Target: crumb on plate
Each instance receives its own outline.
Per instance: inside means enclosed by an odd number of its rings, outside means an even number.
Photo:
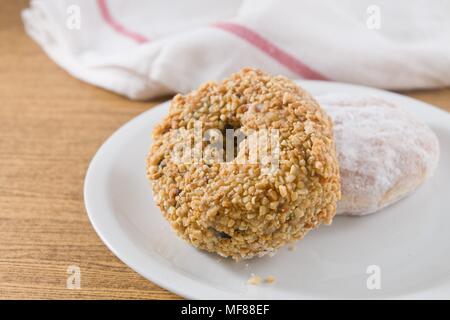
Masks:
[[[247,281],[248,284],[253,285],[259,285],[261,282],[261,277],[257,275],[253,275],[255,274],[251,275],[249,279]]]
[[[264,283],[273,284],[276,280],[274,276],[267,276],[264,281],[266,282]]]

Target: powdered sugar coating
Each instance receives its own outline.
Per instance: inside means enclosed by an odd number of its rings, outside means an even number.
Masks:
[[[329,94],[317,97],[317,99],[326,112],[331,116],[334,122],[334,134],[340,168],[342,197],[337,206],[337,214],[360,215],[370,214],[401,199],[416,189],[429,177],[433,174],[437,165],[439,156],[439,145],[435,134],[423,123],[413,117],[401,108],[383,98],[376,96],[371,96],[340,94]]]

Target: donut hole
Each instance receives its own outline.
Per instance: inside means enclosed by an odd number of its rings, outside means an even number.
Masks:
[[[218,161],[219,162],[228,163],[233,161],[238,156],[240,149],[239,147],[241,142],[246,139],[246,135],[242,132],[240,123],[229,121],[224,123],[220,123],[218,128],[208,129],[204,135],[204,156],[207,163],[211,164]]]
[[[239,152],[239,148],[240,142],[246,138],[245,134],[241,131],[241,124],[238,122],[233,122],[229,121],[224,124],[222,131],[221,129],[223,140],[223,148],[222,152],[223,156],[223,162],[230,162],[234,160],[237,156]]]

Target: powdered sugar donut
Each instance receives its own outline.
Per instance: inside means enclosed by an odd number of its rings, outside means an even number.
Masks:
[[[363,215],[372,213],[395,202],[409,194],[420,186],[426,179],[432,175],[437,165],[439,156],[439,146],[437,138],[430,128],[410,115],[401,108],[383,98],[375,96],[356,96],[344,94],[330,94],[316,97],[323,108],[332,118],[334,122],[334,133],[340,169],[342,197],[337,206],[337,214]]]

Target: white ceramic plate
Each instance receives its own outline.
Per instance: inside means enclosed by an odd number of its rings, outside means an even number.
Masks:
[[[91,163],[85,181],[85,204],[90,219],[96,231],[111,251],[125,263],[146,278],[167,289],[187,298],[212,299],[337,299],[354,298],[358,299],[375,298],[450,298],[450,114],[416,100],[392,93],[360,86],[318,81],[304,81],[298,83],[314,95],[336,92],[381,94],[397,102],[428,124],[438,136],[441,149],[440,163],[435,176],[411,196],[380,212],[366,217],[337,217],[331,226],[323,226],[309,233],[305,239],[297,244],[297,249],[293,251],[283,248],[273,257],[266,257],[237,263],[193,248],[175,235],[152,200],[151,190],[145,174],[145,158],[151,144],[151,133],[153,126],[168,112],[168,103],[164,103],[147,111],[129,122],[112,135],[98,151]],[[379,267],[381,278],[381,289],[369,290],[367,286],[368,268],[371,264]],[[276,283],[253,286],[245,283],[252,274],[276,277]]]

